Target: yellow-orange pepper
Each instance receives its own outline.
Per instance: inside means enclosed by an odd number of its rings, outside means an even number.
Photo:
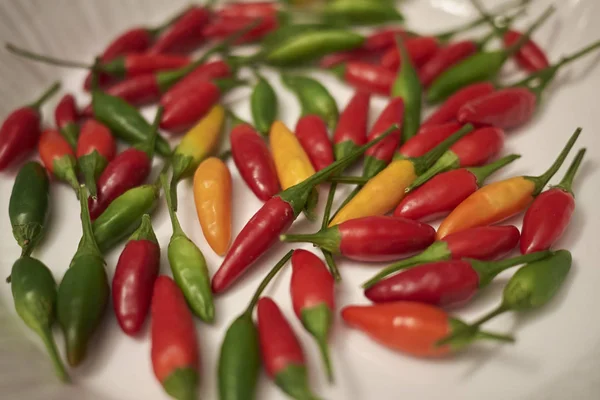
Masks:
[[[288,129],[282,121],[275,121],[272,125],[269,136],[270,144],[277,173],[283,191],[303,181],[315,173],[311,161],[293,132]]]
[[[232,204],[232,178],[229,170],[223,161],[216,157],[212,157],[203,161],[198,167],[194,175],[193,186],[194,200],[199,221],[204,235],[211,248],[219,255],[224,255],[229,247],[231,236],[232,218],[231,220]]]

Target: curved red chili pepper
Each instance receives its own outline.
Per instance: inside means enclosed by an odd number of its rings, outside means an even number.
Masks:
[[[162,53],[187,52],[194,49],[203,43],[205,39],[203,33],[203,29],[211,18],[211,13],[209,9],[197,6],[193,6],[188,10],[167,29],[160,34],[148,52],[152,54]]]
[[[366,62],[358,61],[352,61],[340,66],[336,71],[345,82],[360,90],[371,93],[385,96],[389,96],[391,89],[396,77],[392,71],[380,66]]]
[[[514,57],[519,66],[529,72],[535,72],[544,69],[550,65],[549,61],[543,49],[530,38],[515,54]],[[511,29],[504,34],[503,39],[504,47],[509,48],[518,41],[524,35],[521,33]]]
[[[69,144],[57,130],[51,129],[47,129],[41,134],[38,146],[38,150],[41,160],[48,171],[59,179],[64,181],[71,185],[75,190],[79,190],[79,183],[75,174],[76,162],[73,150]]]
[[[441,48],[426,62],[418,70],[420,80],[423,86],[427,87],[440,75],[445,71],[459,62],[469,57],[477,52],[478,48],[477,43],[471,40],[458,41],[460,42],[453,43]]]
[[[76,157],[78,158],[96,151],[109,162],[114,158],[116,151],[116,143],[111,133],[110,129],[98,121],[90,119],[86,121],[82,124],[81,131],[78,141],[76,151]]]
[[[128,241],[120,255],[112,282],[112,295],[114,311],[121,329],[128,335],[134,335],[139,332],[147,316],[151,303],[154,284],[159,272],[160,262],[160,248],[153,231],[149,215],[144,215],[141,225]]]
[[[450,147],[450,151],[456,155],[458,160],[458,167],[467,167],[480,166],[486,163],[503,149],[505,135],[502,129],[494,127],[482,127],[466,135]]]
[[[458,120],[458,110],[466,103],[482,96],[492,93],[495,89],[493,84],[489,82],[483,82],[470,85],[458,91],[452,95],[430,116],[422,123],[423,128],[425,126],[437,125]]]
[[[240,174],[248,186],[252,191],[260,200],[266,201],[281,191],[277,175],[275,165],[270,152],[265,142],[259,134],[249,124],[240,124],[233,128],[230,134],[231,151],[234,162]]]
[[[156,72],[177,69],[189,65],[191,61],[190,57],[185,56],[158,54],[129,54],[124,57],[124,65],[126,73],[124,78],[129,78],[140,75]]]
[[[161,93],[155,74],[145,74],[123,80],[111,86],[107,89],[104,92],[112,96],[115,96],[123,99],[128,103],[134,106],[139,106],[153,103],[160,99]],[[82,111],[82,115],[86,117],[93,117],[93,112],[92,105],[88,104]]]
[[[367,141],[371,141],[377,138],[387,130],[392,124],[396,124],[399,128],[381,142],[367,150],[365,154],[365,160],[363,170],[363,176],[368,177],[372,177],[385,168],[392,158],[400,142],[404,111],[404,102],[402,98],[398,97],[390,100],[371,129],[367,137]]]
[[[209,81],[204,81],[199,83],[194,91],[188,91],[178,99],[163,105],[165,109],[160,125],[161,128],[172,132],[181,132],[195,123],[207,113],[217,102],[220,98],[222,92],[216,83]]]
[[[332,145],[328,135],[326,124],[320,116],[316,115],[305,115],[300,118],[296,126],[295,132],[299,142],[306,152],[312,164],[316,171],[320,171],[334,162],[334,157]]]
[[[424,36],[422,37],[409,38],[403,42],[414,66],[418,68],[430,59],[437,51],[439,47],[439,42],[437,38]],[[400,58],[400,54],[396,46],[392,47],[383,56],[381,60],[381,66],[395,72],[399,69],[401,61]]]
[[[528,122],[532,117],[536,109],[537,101],[537,96],[527,88],[515,87],[502,89],[476,98],[467,102],[461,106],[457,114],[458,120],[464,123],[473,123],[491,125],[505,129],[511,129],[519,127]]]
[[[65,94],[58,103],[55,109],[55,119],[56,125],[60,132],[67,141],[71,147],[75,148],[79,132],[79,128],[77,124],[80,116],[73,94]]]
[[[355,149],[365,144],[367,140],[366,138],[371,96],[368,92],[361,91],[357,91],[348,103],[340,115],[333,137],[335,159],[339,159]]]
[[[215,13],[218,17],[232,18],[244,17],[253,18],[272,16],[277,14],[278,10],[274,1],[258,1],[256,2],[246,3],[238,2],[226,4]]]
[[[259,18],[251,17],[219,17],[214,19],[203,28],[203,33],[207,38],[220,39],[228,37],[244,29],[258,20],[261,21],[241,37],[235,41],[235,44],[242,44],[256,41],[278,28],[279,24],[276,14]]]
[[[444,124],[423,126],[419,129],[418,133],[407,141],[399,148],[398,153],[406,157],[420,157],[435,147],[462,127],[462,125],[457,122],[449,122]]]
[[[151,356],[154,373],[168,393],[176,393],[186,398],[197,398],[196,389],[199,371],[199,349],[194,322],[190,311],[181,290],[171,278],[163,275],[156,279],[152,296],[151,313]]]

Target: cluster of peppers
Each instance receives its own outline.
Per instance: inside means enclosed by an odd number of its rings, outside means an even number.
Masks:
[[[543,92],[562,67],[600,47],[599,41],[552,64],[530,36],[554,11],[550,7],[523,33],[510,27],[529,1],[502,4],[493,17],[474,0],[481,17],[461,27],[434,35],[420,35],[403,27],[389,26],[365,36],[348,29],[352,26],[397,23],[404,19],[391,3],[359,0],[336,0],[315,6],[316,23],[292,21],[301,11],[271,1],[191,6],[158,27],[134,27],[115,38],[91,65],[40,55],[9,45],[12,52],[38,61],[91,70],[83,88],[91,92],[91,104],[79,110],[72,94],[66,94],[55,107],[56,129],[40,129],[40,108],[61,86],[55,82],[38,100],[11,113],[0,129],[0,171],[16,164],[37,147],[42,164],[31,160],[20,168],[11,193],[9,213],[14,236],[23,251],[9,278],[18,315],[43,339],[60,379],[69,380],[51,333],[56,319],[64,332],[68,364],[79,365],[106,309],[110,292],[117,321],[126,335],[138,335],[150,313],[153,369],[166,392],[177,399],[195,399],[199,382],[199,351],[193,316],[209,324],[215,320],[214,296],[226,291],[278,241],[312,243],[322,250],[326,263],[307,250],[289,251],[262,281],[246,310],[229,325],[218,361],[220,399],[253,399],[262,357],[266,373],[293,399],[317,399],[309,388],[304,353],[295,333],[272,298],[260,297],[270,280],[292,259],[290,291],[295,314],[315,340],[331,382],[334,376],[327,343],[335,311],[335,283],[341,279],[333,256],[364,262],[393,262],[363,284],[370,306],[347,306],[340,311],[344,321],[387,347],[417,356],[439,356],[459,350],[477,339],[513,342],[514,337],[481,330],[481,325],[502,312],[526,310],[546,304],[561,286],[572,264],[568,250],[550,251],[566,229],[574,209],[572,182],[586,152],[580,150],[559,185],[543,190],[562,165],[582,130],[576,131],[551,167],[543,175],[515,177],[485,185],[486,178],[521,156],[514,154],[494,160],[502,151],[506,133],[531,121]],[[83,238],[58,288],[49,269],[31,255],[44,234],[49,201],[49,182],[47,172],[74,188],[81,207]],[[281,83],[296,95],[302,111],[294,132],[278,119],[278,96],[268,80],[255,69],[262,64],[280,67],[302,64],[331,71],[357,90],[341,112],[326,87],[311,77],[284,72]],[[524,264],[508,282],[500,306],[471,325],[450,316],[443,308],[466,303],[505,269]],[[203,253],[184,232],[177,217],[177,184],[192,177],[195,208],[206,242],[224,261],[211,278]],[[230,156],[247,186],[264,203],[232,241],[232,177],[225,160]],[[250,100],[252,122],[243,121],[219,103],[226,92],[247,82],[235,77],[242,67],[252,67],[255,77]],[[174,231],[167,248],[173,279],[160,273],[160,248],[150,220],[163,189]],[[331,184],[320,231],[313,234],[285,234],[301,212],[314,221],[319,185]],[[494,80],[509,57],[530,75],[511,86],[500,86]],[[128,237],[109,288],[103,255]],[[372,127],[368,127],[371,96],[391,97]],[[357,185],[336,213],[330,215],[338,184]],[[493,30],[481,39],[455,40],[455,36],[487,23]],[[230,56],[232,46],[260,41],[260,50],[249,56]],[[164,158],[163,170],[155,183],[147,183],[155,153]],[[161,104],[152,125],[143,118],[137,107],[151,103]],[[229,151],[217,155],[226,119],[230,119]],[[343,176],[343,171],[365,155],[362,176]],[[525,211],[521,233],[515,226],[495,224]],[[173,151],[159,128],[174,136],[188,130]],[[443,103],[426,119],[422,121],[422,102]],[[189,58],[189,52],[213,40],[218,40],[198,59]],[[496,261],[519,245],[522,256]],[[502,40],[502,50],[485,49],[494,37]],[[132,145],[117,155],[116,139]],[[425,222],[444,217],[437,231]]]

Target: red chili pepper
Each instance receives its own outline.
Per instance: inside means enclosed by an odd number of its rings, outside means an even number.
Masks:
[[[139,332],[146,318],[151,304],[153,287],[159,272],[160,262],[160,249],[151,224],[150,216],[146,214],[142,219],[141,225],[130,238],[119,257],[112,283],[112,294],[114,311],[121,329],[128,335],[133,336]]]
[[[332,326],[335,307],[334,292],[334,279],[321,260],[311,252],[304,250],[295,250],[292,257],[292,275],[290,283],[290,291],[294,312],[305,328],[316,340],[322,357],[329,380],[333,382],[333,374],[327,341]]]
[[[465,168],[448,171],[437,175],[407,195],[395,209],[394,216],[416,220],[427,221],[436,219],[446,216],[464,200],[482,186],[484,182],[491,174],[520,157],[519,155],[509,155],[495,162],[484,166],[473,168]]]
[[[277,29],[280,24],[276,15],[271,15],[259,18],[251,17],[219,17],[212,20],[203,30],[203,34],[208,38],[223,38],[229,36],[246,28],[251,24],[258,22],[258,24],[247,32],[241,37],[236,40],[235,44],[242,44],[257,41],[269,33]]]
[[[426,224],[407,219],[383,216],[374,216],[350,220],[329,228],[325,228],[314,234],[281,235],[280,240],[287,242],[309,242],[336,255],[341,255],[350,259],[369,262],[390,261],[395,260],[425,249],[435,241],[435,229]]]
[[[550,64],[544,50],[536,43],[531,39],[529,39],[514,56],[515,59],[519,66],[529,72],[535,72],[543,69],[549,66]],[[523,35],[522,33],[511,29],[506,31],[503,38],[504,47],[508,48],[517,42]]]
[[[426,62],[419,68],[419,77],[421,82],[424,87],[428,87],[433,81],[445,71],[458,63],[476,53],[478,49],[477,43],[471,40],[458,41],[460,42],[453,43],[441,48]]]
[[[448,260],[459,260],[465,258],[470,258],[484,261],[497,259],[513,249],[519,242],[520,234],[518,229],[513,226],[490,226],[474,228],[448,235],[443,239],[435,242],[421,253],[409,258],[397,262],[385,268],[363,284],[363,288],[369,288],[387,276],[401,270],[420,264]]]
[[[333,137],[335,159],[341,159],[352,151],[366,143],[367,127],[369,114],[370,96],[369,92],[357,91],[348,103],[340,115]]]
[[[449,122],[444,124],[423,126],[420,128],[416,135],[411,138],[407,141],[399,148],[398,153],[405,157],[418,157],[422,156],[460,129],[462,125],[457,122]]]
[[[110,130],[106,126],[95,120],[87,120],[82,126],[80,135],[77,144],[76,155],[80,171],[83,176],[86,185],[91,196],[95,197],[97,192],[96,181],[100,176],[110,161],[114,158],[116,151],[116,144]]]
[[[405,46],[413,65],[417,68],[421,66],[429,60],[437,51],[439,47],[439,42],[437,38],[424,36],[420,37],[410,38],[404,41]],[[395,47],[389,49],[383,56],[381,60],[381,66],[395,72],[399,69],[401,61],[399,50]]]
[[[364,48],[358,48],[356,49],[333,53],[327,55],[322,58],[319,62],[319,66],[322,68],[327,69],[338,66],[338,65],[349,62],[354,61],[373,62],[379,53],[363,49]]]
[[[458,111],[464,104],[472,100],[491,93],[495,90],[494,85],[489,82],[482,82],[470,85],[458,91],[452,95],[429,117],[422,123],[423,128],[425,126],[437,125],[458,120]]]
[[[199,349],[194,322],[190,311],[181,290],[170,277],[162,275],[156,279],[152,296],[151,315],[151,356],[154,373],[166,392],[172,396],[183,399],[197,399],[197,386],[199,378]]]
[[[575,208],[575,202],[572,190],[572,183],[582,160],[585,154],[586,149],[582,149],[578,153],[561,182],[557,185],[539,195],[529,207],[524,216],[520,249],[522,254],[527,254],[538,251],[549,249],[562,235],[566,229],[571,219],[572,214]]]
[[[194,49],[203,43],[205,39],[203,32],[204,27],[208,24],[211,18],[211,13],[209,9],[197,6],[191,7],[183,14],[167,29],[163,31],[152,46],[148,51],[150,54],[180,52],[187,52]]]
[[[19,161],[35,148],[40,137],[40,114],[39,110],[43,103],[53,95],[60,87],[60,83],[56,82],[42,94],[40,98],[31,104],[17,109],[10,113],[0,128],[0,171],[4,170],[10,165]]]
[[[351,61],[330,69],[343,80],[350,85],[360,90],[370,93],[386,96],[390,95],[391,89],[396,77],[394,73],[386,68],[366,62],[358,61]]]
[[[401,97],[391,99],[379,116],[369,133],[367,137],[367,141],[371,141],[379,137],[391,124],[396,124],[399,128],[377,145],[370,148],[365,154],[365,159],[363,169],[363,176],[369,178],[373,177],[387,166],[391,160],[400,142],[404,112],[404,102]]]
[[[79,128],[77,124],[80,116],[75,100],[72,94],[65,94],[58,103],[55,109],[55,119],[56,125],[60,132],[73,149],[77,144],[77,139],[79,135]]]
[[[235,18],[242,17],[253,18],[273,16],[277,14],[278,10],[274,1],[258,1],[256,2],[246,3],[238,2],[226,4],[220,9],[216,13],[217,16],[225,18]]]
[[[146,74],[123,80],[113,85],[104,91],[107,94],[124,99],[128,103],[134,106],[140,106],[156,102],[161,97],[161,91],[156,78],[156,74]],[[91,103],[83,109],[82,114],[87,117],[93,117],[93,112],[92,105]]]
[[[38,151],[41,159],[44,165],[49,172],[59,179],[67,183],[78,192],[79,188],[79,183],[76,174],[76,160],[73,150],[67,141],[61,136],[59,132],[53,129],[49,129],[42,132],[38,146]]]
[[[369,51],[382,51],[397,47],[396,46],[396,37],[399,35],[403,40],[407,41],[414,38],[414,36],[401,28],[383,28],[368,35],[362,48]]]
[[[240,174],[248,186],[257,197],[261,200],[266,201],[281,191],[274,162],[270,152],[265,142],[262,138],[259,133],[247,124],[239,124],[233,128],[230,134],[231,151],[234,162]]]
[[[411,268],[381,281],[365,290],[365,296],[370,300],[376,303],[385,303],[397,301],[412,301],[445,307],[457,306],[465,304],[482,288],[486,286],[500,273],[515,266],[540,260],[552,254],[548,251],[543,251],[500,261],[485,262],[474,260],[453,260],[428,263]]]
[[[305,115],[300,118],[296,126],[295,132],[298,140],[306,152],[312,164],[316,171],[320,171],[334,162],[334,157],[332,145],[328,135],[326,124],[320,116],[316,115]]]
[[[348,306],[342,309],[341,316],[348,325],[362,331],[379,343],[389,348],[418,357],[436,357],[448,355],[468,345],[472,340],[487,339],[505,341],[515,341],[510,337],[479,331],[472,332],[472,336],[461,336],[462,341],[456,341],[449,345],[437,346],[438,341],[455,331],[464,329],[467,325],[462,321],[452,318],[445,312],[438,308],[427,304],[412,302],[397,302],[364,306]]]

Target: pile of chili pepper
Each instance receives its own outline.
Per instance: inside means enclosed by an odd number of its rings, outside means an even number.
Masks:
[[[513,26],[532,0],[508,1],[488,11],[476,0],[470,0],[480,16],[456,28],[435,34],[421,34],[400,24],[404,16],[391,1],[334,0],[311,6],[309,13],[278,1],[234,2],[187,7],[157,27],[134,26],[113,38],[90,65],[42,55],[7,44],[10,52],[38,61],[91,70],[83,86],[91,95],[89,106],[80,108],[73,94],[66,92],[54,108],[55,127],[42,126],[41,108],[60,88],[59,81],[44,91],[37,100],[10,113],[0,128],[0,172],[19,166],[9,200],[9,221],[22,256],[14,262],[9,279],[17,314],[41,338],[60,381],[70,381],[51,331],[56,321],[63,332],[68,365],[73,369],[95,353],[95,340],[112,295],[112,309],[122,332],[140,338],[149,317],[153,373],[169,396],[183,400],[195,399],[202,387],[200,350],[205,324],[231,320],[222,342],[217,366],[219,399],[254,399],[261,365],[278,388],[298,400],[318,399],[309,386],[309,363],[299,338],[309,334],[319,352],[328,381],[334,383],[333,325],[339,309],[343,322],[392,350],[420,357],[447,357],[481,339],[509,343],[516,341],[512,335],[482,330],[482,325],[499,314],[542,307],[558,292],[572,266],[571,252],[555,248],[575,212],[574,179],[587,151],[580,148],[557,186],[546,187],[565,162],[583,130],[578,127],[547,171],[538,176],[524,175],[486,182],[522,155],[503,152],[513,130],[527,125],[542,105],[542,95],[563,67],[600,48],[599,40],[553,63],[537,40],[537,29],[549,19],[555,8],[549,7],[523,32]],[[80,203],[82,238],[67,271],[57,285],[51,270],[34,253],[52,224],[49,176],[72,186]],[[310,250],[289,250],[266,275],[238,317],[224,315],[219,303],[223,293],[236,290],[251,273],[260,275],[259,258],[284,246],[281,242],[307,242],[320,249],[326,262]],[[497,275],[520,265],[505,287],[499,306],[470,324],[451,316],[446,309],[462,306],[486,288]],[[346,272],[336,264],[345,258],[375,271],[362,287],[370,305],[338,305],[336,286]],[[333,72],[355,90],[343,107],[320,81],[289,66]],[[172,230],[166,251],[172,277],[161,275],[161,244],[153,230],[152,213],[166,203]],[[279,69],[280,82],[301,105],[294,126],[280,120],[284,110],[271,74],[263,73],[262,66]],[[262,293],[289,260],[292,268],[289,291],[292,306]],[[244,189],[230,169],[235,166],[250,192],[263,202],[247,222],[234,219]],[[330,185],[319,229],[309,233],[290,232],[301,213],[314,222],[320,193]],[[218,266],[205,257],[193,228],[196,218],[179,221],[178,207],[194,208],[202,238],[223,261]],[[249,123],[234,115],[227,93],[249,85]],[[519,81],[502,85],[497,77],[510,57],[527,76]],[[110,286],[104,254],[123,244]],[[190,178],[194,204],[179,204],[177,190]],[[371,99],[376,96],[386,97],[386,105],[370,126]],[[138,107],[159,104],[152,124],[144,118]],[[232,49],[252,42],[258,49],[248,55],[231,55]],[[522,227],[499,224],[523,213]],[[346,175],[345,171],[362,160],[361,176]],[[488,31],[483,37],[469,37],[471,29],[484,25]],[[156,157],[163,166],[157,178],[149,183]],[[295,329],[288,319],[295,313],[306,333]],[[342,201],[337,193],[345,185],[356,186]],[[208,49],[195,59],[190,52],[206,45]],[[374,27],[369,34],[355,32],[356,26]],[[36,149],[41,162],[24,160]],[[423,104],[439,105],[425,117]],[[252,71],[248,80],[238,78],[244,68]],[[117,153],[118,140],[130,146]],[[341,200],[337,212],[331,213],[335,200]],[[496,40],[502,48],[490,49]],[[507,258],[517,248],[521,254]]]

